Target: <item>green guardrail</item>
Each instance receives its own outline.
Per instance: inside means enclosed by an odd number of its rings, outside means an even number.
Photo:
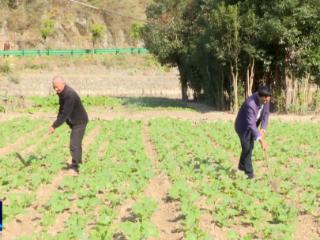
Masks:
[[[123,53],[130,54],[144,54],[148,53],[148,50],[144,48],[114,48],[110,49],[82,49],[60,50],[16,50],[0,51],[0,56],[55,56],[72,55],[93,54],[125,54]]]

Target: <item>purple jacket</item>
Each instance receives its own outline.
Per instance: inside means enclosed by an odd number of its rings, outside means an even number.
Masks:
[[[257,118],[258,112],[261,106],[259,101],[259,97],[257,92],[246,99],[246,100],[241,107],[238,113],[235,123],[235,129],[240,138],[249,139],[252,135],[255,140],[259,138],[260,134],[258,128],[260,121],[262,129],[266,130],[268,122],[270,105],[269,103],[265,104],[260,117],[258,121]]]

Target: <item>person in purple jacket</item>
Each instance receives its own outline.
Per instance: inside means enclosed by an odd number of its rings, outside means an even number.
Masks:
[[[238,113],[235,123],[235,129],[240,139],[242,150],[239,163],[238,170],[244,171],[248,178],[254,178],[254,173],[251,159],[255,141],[259,141],[263,150],[266,151],[268,147],[265,141],[264,136],[265,135],[269,117],[270,101],[271,94],[269,90],[266,86],[260,86],[257,92],[253,93],[250,97],[248,97],[241,107]],[[261,126],[260,131],[259,128],[260,124]]]

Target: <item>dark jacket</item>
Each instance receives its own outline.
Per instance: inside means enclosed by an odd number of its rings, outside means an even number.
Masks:
[[[241,107],[237,116],[235,123],[235,129],[239,136],[239,137],[247,139],[251,138],[251,135],[255,139],[261,138],[258,128],[260,121],[262,129],[266,130],[267,127],[270,109],[270,104],[266,103],[264,106],[259,119],[257,119],[258,112],[261,106],[259,100],[258,93],[255,93],[248,97]]]
[[[51,127],[55,128],[59,127],[61,125],[65,122],[71,127],[75,125],[84,124],[88,123],[88,116],[83,106],[79,96],[72,88],[66,85],[61,93],[58,94],[59,98],[59,112],[56,120]]]

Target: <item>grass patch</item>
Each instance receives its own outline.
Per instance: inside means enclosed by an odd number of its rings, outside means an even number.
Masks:
[[[162,98],[144,97],[139,97],[137,98],[133,97],[121,98],[101,96],[85,96],[81,98],[83,103],[86,108],[96,107],[115,108],[115,110],[128,109],[137,110],[139,111],[156,109],[177,110],[186,110],[191,111],[196,110],[189,106],[186,102],[179,100]],[[58,97],[54,95],[47,97],[42,97],[38,96],[28,97],[26,99],[29,103],[29,107],[23,110],[28,112],[47,111],[56,110],[58,107]]]

